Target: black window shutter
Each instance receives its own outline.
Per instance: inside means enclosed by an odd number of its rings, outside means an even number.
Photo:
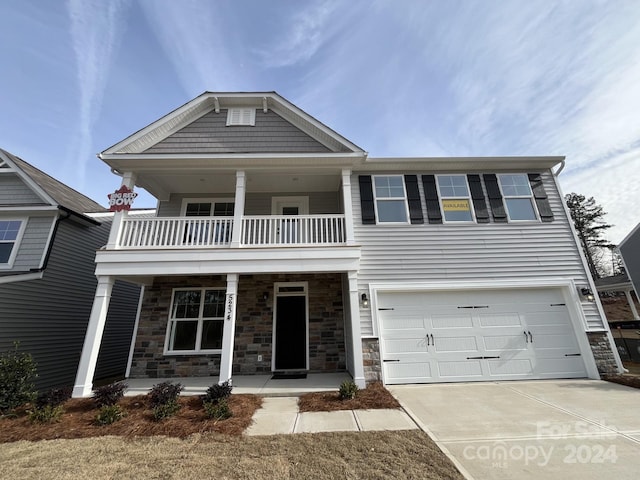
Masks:
[[[498,184],[497,178],[495,174],[484,174],[483,176],[488,196],[494,222],[503,223],[508,221],[500,190]]]
[[[478,223],[490,223],[490,218],[486,202],[480,179],[480,175],[474,174],[469,174],[467,177],[469,185],[474,208],[475,212],[475,216]]]
[[[541,176],[540,174],[530,173],[528,177],[542,222],[552,222],[554,218],[542,180]]]
[[[442,224],[442,216],[438,199],[435,177],[434,175],[422,175],[422,179],[424,190],[427,210],[428,222],[431,224]]]
[[[417,175],[405,175],[404,178],[407,195],[410,216],[411,224],[423,224],[424,222],[422,207],[420,199]]]
[[[362,219],[362,224],[374,224],[376,223],[374,202],[371,176],[367,175],[361,175],[359,178],[359,184],[361,205]]]

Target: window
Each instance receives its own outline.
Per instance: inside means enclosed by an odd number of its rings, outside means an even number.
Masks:
[[[201,289],[186,289],[174,290],[170,312],[165,350],[166,353],[193,353],[204,352],[209,353],[220,351],[222,347],[222,341],[225,307],[225,290],[205,288]]]
[[[0,220],[0,268],[6,268],[11,267],[16,256],[18,248],[17,248],[23,232],[23,228],[26,222],[20,219],[13,219],[9,220]]]
[[[234,203],[233,199],[208,199],[187,199],[183,200],[182,211],[183,215],[189,217],[226,217],[229,219],[219,219],[212,223],[206,220],[190,222],[187,226],[184,233],[183,242],[189,244],[206,244],[210,243],[219,244],[223,244],[227,243],[231,240],[232,230],[232,219],[234,212]]]
[[[255,126],[255,115],[256,111],[255,108],[229,108],[227,114],[227,119],[226,126]]]
[[[399,175],[395,176],[374,176],[374,192],[377,218],[379,223],[407,223],[407,217],[408,219],[406,196],[403,177]]]
[[[471,205],[471,201],[469,188],[465,175],[437,175],[437,182],[440,195],[440,202],[444,217],[445,222],[473,222],[474,220]]]
[[[234,203],[233,199],[184,199],[182,207],[182,214],[185,216],[222,216],[233,217],[234,213]]]
[[[500,174],[498,177],[505,203],[509,219],[512,221],[517,221],[538,220],[533,202],[533,197],[531,188],[527,174]]]

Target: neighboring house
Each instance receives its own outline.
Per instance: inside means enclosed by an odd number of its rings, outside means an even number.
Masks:
[[[637,299],[640,291],[640,223],[618,244],[618,249],[622,257],[626,272],[633,285]]]
[[[133,219],[124,212],[115,215],[109,242],[96,256],[98,286],[74,392],[76,396],[88,395],[113,281],[120,279],[146,286],[129,365],[130,377],[212,376],[222,382],[234,376],[276,372],[350,372],[358,386],[379,378],[387,384],[581,377],[599,378],[599,373],[613,373],[622,368],[599,302],[590,293],[595,290],[562,199],[553,168],[565,165],[562,157],[415,158],[370,158],[362,149],[273,92],[255,93],[205,93],[101,153],[100,158],[122,176],[122,186],[144,188],[158,199],[157,219]]]
[[[632,294],[634,287],[627,273],[627,272],[613,276],[603,277],[595,280],[595,285],[598,292],[608,294],[620,292],[624,293],[625,297],[633,318],[612,317],[606,318],[610,322],[617,321],[640,320],[640,316],[634,302]]]
[[[100,221],[88,212],[105,212],[104,208],[92,200],[63,184],[10,153],[0,149],[0,351],[7,351],[14,348],[14,342],[19,342],[20,351],[31,353],[37,363],[39,376],[35,385],[40,389],[58,386],[72,386],[75,377],[97,283],[95,275],[95,251],[106,243],[110,231],[112,215],[108,212],[100,214]],[[115,286],[111,309],[97,366],[96,378],[100,378],[124,375],[140,290],[138,286],[118,281]]]

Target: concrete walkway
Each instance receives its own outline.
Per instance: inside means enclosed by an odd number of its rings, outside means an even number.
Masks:
[[[298,397],[265,397],[263,401],[262,407],[254,413],[252,425],[245,431],[245,435],[264,435],[348,431],[405,430],[418,428],[408,415],[401,409],[357,410],[348,410],[328,412],[308,412],[300,413],[298,409]]]
[[[624,479],[638,479],[640,470],[640,390],[603,381],[589,380],[543,380],[510,382],[392,386],[387,387],[417,423],[454,462],[466,477],[472,479],[502,479],[517,480],[546,478],[567,480]]]

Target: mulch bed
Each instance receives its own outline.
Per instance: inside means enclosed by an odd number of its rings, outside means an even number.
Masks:
[[[199,396],[187,396],[179,398],[181,408],[176,415],[162,421],[155,421],[147,405],[145,396],[125,397],[118,403],[127,413],[126,417],[110,425],[100,426],[95,424],[95,419],[98,412],[92,399],[71,399],[64,404],[64,413],[59,422],[47,424],[31,423],[24,408],[17,412],[17,418],[0,418],[0,443],[22,440],[41,440],[82,438],[112,435],[127,437],[142,437],[160,435],[183,438],[195,433],[216,432],[231,435],[240,435],[250,425],[253,414],[261,405],[263,399],[254,395],[232,395],[228,401],[233,417],[220,421],[207,419]]]
[[[299,399],[298,404],[300,412],[333,411],[341,410],[396,408],[400,407],[398,402],[380,382],[368,384],[366,389],[359,390],[355,398],[348,400],[339,399],[339,392],[321,392],[304,394]]]
[[[609,376],[603,377],[603,379],[610,382],[615,383],[635,388],[640,388],[640,376],[630,375],[613,375]]]

